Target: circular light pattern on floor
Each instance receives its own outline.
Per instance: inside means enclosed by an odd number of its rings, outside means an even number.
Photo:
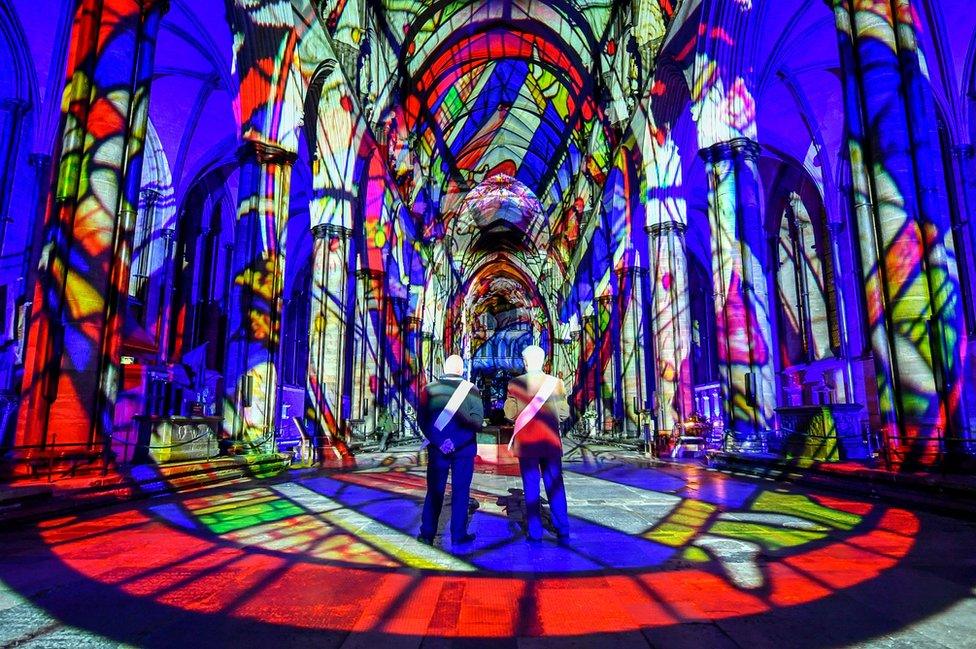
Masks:
[[[183,610],[297,627],[401,634],[496,637],[606,633],[757,614],[819,600],[872,579],[898,563],[912,547],[920,522],[911,512],[838,498],[808,495],[699,471],[669,472],[618,465],[568,465],[566,475],[574,538],[565,548],[551,542],[529,545],[522,536],[518,478],[476,473],[471,495],[478,504],[470,525],[479,538],[471,545],[454,549],[447,540],[430,547],[415,541],[424,489],[423,468],[393,463],[387,466],[244,488],[214,495],[187,494],[163,503],[83,520],[52,522],[41,530],[42,539],[63,564],[80,575],[115,588],[130,597]]]

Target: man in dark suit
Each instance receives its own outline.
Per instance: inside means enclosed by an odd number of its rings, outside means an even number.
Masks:
[[[460,356],[452,355],[444,362],[444,375],[427,385],[420,395],[419,420],[420,426],[429,443],[427,473],[427,492],[424,504],[419,540],[429,544],[433,542],[442,505],[449,471],[452,475],[451,534],[453,544],[469,543],[475,539],[474,535],[467,532],[468,501],[477,447],[476,433],[481,429],[484,415],[481,394],[471,383],[463,379],[463,361]]]
[[[549,500],[552,522],[559,540],[564,543],[569,537],[568,509],[561,465],[562,453],[560,426],[569,414],[565,388],[562,380],[542,372],[546,354],[542,348],[532,345],[522,351],[526,373],[511,380],[508,385],[504,414],[514,425],[513,437],[509,447],[519,461],[526,506],[527,537],[535,542],[542,538],[543,531],[540,512],[540,473]]]

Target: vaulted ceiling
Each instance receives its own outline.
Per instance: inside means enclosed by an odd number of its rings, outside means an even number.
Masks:
[[[607,0],[484,0],[421,2],[382,0],[371,3],[376,34],[366,35],[369,54],[386,64],[385,74],[377,75],[370,90],[379,105],[397,105],[402,129],[410,134],[412,152],[418,159],[422,179],[412,185],[407,201],[414,204],[422,195],[427,219],[425,225],[459,210],[467,193],[487,178],[501,173],[515,179],[537,197],[548,216],[561,214],[574,197],[574,187],[582,175],[589,178],[604,176],[622,125],[626,123],[649,78],[646,63],[662,40],[675,8],[669,0],[636,0],[632,3]],[[324,18],[337,40],[344,39],[338,4]],[[362,43],[363,34],[346,33],[345,39]]]

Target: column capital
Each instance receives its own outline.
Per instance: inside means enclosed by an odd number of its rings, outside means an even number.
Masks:
[[[408,328],[414,328],[419,330],[421,327],[423,322],[422,318],[415,316],[409,316],[405,318],[405,323]]]
[[[657,237],[673,233],[680,235],[684,234],[688,226],[684,223],[676,221],[664,221],[645,226],[645,230],[651,237]]]
[[[716,143],[709,147],[700,150],[699,154],[706,162],[711,163],[731,160],[737,157],[745,158],[754,162],[758,160],[761,149],[759,144],[750,138],[740,137],[728,141]]]
[[[238,156],[241,161],[246,161],[252,159],[262,164],[280,164],[291,165],[297,158],[297,154],[276,145],[269,143],[250,140],[246,140],[239,149]]]
[[[614,295],[610,294],[605,294],[607,295],[602,295],[597,298],[597,302],[602,306],[605,306],[612,303]]]
[[[139,198],[142,203],[146,205],[147,208],[153,206],[158,202],[162,195],[162,193],[157,189],[150,187],[143,187],[139,193]]]
[[[334,224],[320,224],[310,228],[314,239],[321,239],[332,238],[345,239],[350,237],[352,233],[351,229],[346,227]]]

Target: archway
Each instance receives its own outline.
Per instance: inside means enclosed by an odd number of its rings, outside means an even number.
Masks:
[[[552,272],[557,260],[550,252],[551,233],[547,217],[533,191],[517,180],[504,174],[495,174],[476,186],[459,202],[456,210],[446,215],[447,233],[440,245],[438,271],[430,277],[428,289],[435,298],[425,316],[425,330],[435,331],[442,326],[444,354],[462,354],[469,375],[483,391],[488,419],[501,421],[507,379],[523,371],[520,351],[530,344],[539,344],[552,357],[553,324],[550,315],[556,312],[556,288],[560,273]],[[441,316],[437,316],[439,304],[447,304]]]
[[[502,411],[508,379],[525,371],[520,352],[526,347],[533,344],[540,345],[551,358],[552,325],[541,297],[533,287],[531,280],[508,259],[501,257],[481,267],[467,288],[460,312],[455,317],[455,325],[460,333],[460,350],[465,359],[472,380],[480,389],[484,398],[486,417],[494,424],[504,423]]]

